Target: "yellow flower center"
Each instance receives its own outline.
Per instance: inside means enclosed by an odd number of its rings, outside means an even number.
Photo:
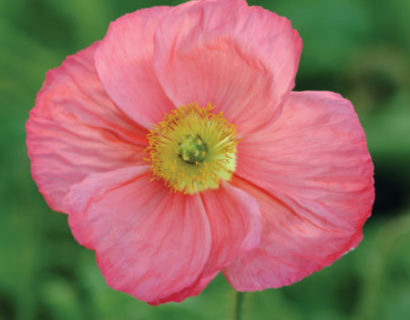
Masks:
[[[218,188],[221,179],[229,180],[234,172],[236,164],[236,146],[238,142],[236,135],[236,127],[224,118],[222,112],[212,113],[214,107],[209,103],[207,107],[201,108],[196,103],[180,107],[167,114],[162,121],[155,125],[148,135],[149,145],[147,149],[154,179],[162,179],[171,190],[187,194],[191,194],[205,190]]]

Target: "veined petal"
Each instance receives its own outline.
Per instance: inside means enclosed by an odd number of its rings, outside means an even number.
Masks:
[[[96,67],[102,83],[110,96],[122,110],[137,122],[147,128],[160,121],[165,113],[169,112],[174,106],[165,94],[155,75],[153,64],[153,41],[155,29],[165,13],[169,11],[170,7],[153,7],[155,8],[143,9],[123,16],[111,23],[107,33],[96,54]]]
[[[95,43],[88,48],[66,59],[61,66],[48,73],[44,85],[37,97],[35,107],[31,110],[29,119],[26,124],[28,153],[31,160],[32,175],[38,186],[51,208],[57,211],[66,212],[66,208],[61,203],[70,186],[79,182],[89,173],[105,171],[142,163],[143,151],[146,144],[145,135],[147,131],[135,123],[120,110],[115,105],[105,93],[96,75],[94,64],[94,53],[99,44]]]
[[[223,183],[221,187],[217,190],[209,190],[201,193],[202,202],[210,224],[212,243],[209,257],[201,274],[194,284],[165,299],[160,302],[175,301],[181,301],[190,296],[198,295],[212,279],[218,274],[220,270],[245,253],[259,245],[261,232],[261,223],[259,207],[257,201],[251,196],[245,192],[227,183]]]
[[[179,6],[169,11],[157,28],[155,38],[154,56],[155,70],[162,86],[175,105],[179,106],[195,101],[202,105],[212,104],[216,106],[216,111],[222,111],[228,120],[238,126],[238,132],[249,132],[272,120],[279,112],[282,99],[293,87],[301,49],[301,41],[296,31],[292,29],[290,22],[286,19],[259,7],[248,7],[245,1],[222,0],[220,1],[197,1],[188,6]]]
[[[180,193],[172,194],[161,182],[150,181],[151,175],[148,166],[126,168],[106,173],[90,175],[80,183],[72,188],[65,201],[69,209],[69,224],[74,236],[79,243],[96,252],[98,264],[108,284],[115,289],[126,292],[141,300],[155,304],[161,299],[174,293],[192,284],[202,271],[210,253],[211,239],[209,223],[198,196],[188,196]]]
[[[260,247],[250,252],[225,269],[225,273],[232,285],[239,290],[257,290],[291,284],[332,263],[348,250],[355,247],[362,238],[362,226],[370,214],[374,196],[372,163],[368,153],[364,134],[353,108],[350,102],[336,94],[328,92],[300,92],[291,94],[285,104],[280,118],[272,125],[259,132],[244,138],[238,146],[238,161],[236,186],[243,189],[257,199],[261,209],[264,228]]]

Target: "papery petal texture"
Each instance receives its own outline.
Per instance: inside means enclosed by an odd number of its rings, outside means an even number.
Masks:
[[[143,163],[143,156],[142,152],[146,144],[146,130],[141,127],[121,112],[106,94],[100,83],[96,74],[93,59],[95,51],[100,43],[96,43],[88,48],[66,59],[62,66],[48,72],[46,80],[37,97],[35,107],[31,110],[29,119],[26,125],[28,154],[31,160],[31,168],[33,177],[51,208],[63,212],[67,211],[61,201],[71,186],[86,177],[89,173],[106,171]]]
[[[328,92],[293,92],[285,104],[281,117],[272,125],[251,136],[246,137],[238,147],[238,153],[247,155],[238,158],[237,178],[234,184],[252,195],[260,205],[264,228],[260,247],[252,251],[240,258],[225,269],[225,274],[233,286],[239,290],[258,290],[270,287],[280,287],[297,281],[333,262],[350,249],[355,247],[362,238],[361,227],[370,214],[374,198],[373,177],[373,167],[366,145],[365,137],[351,103],[339,95]]]
[[[121,109],[137,122],[147,128],[160,121],[164,115],[175,107],[165,94],[154,72],[153,52],[154,48],[154,33],[161,20],[170,9],[169,7],[155,7],[138,11],[123,16],[111,23],[106,36],[96,54],[96,67],[102,83],[110,96],[118,105]]]
[[[211,233],[211,249],[209,257],[202,272],[195,283],[165,299],[167,301],[181,301],[190,296],[199,294],[206,285],[218,274],[221,269],[229,264],[238,257],[259,245],[261,232],[261,220],[259,206],[256,200],[251,196],[245,192],[226,183],[220,189],[213,191],[206,191],[200,195],[204,209],[209,221]]]
[[[178,6],[168,13],[159,25],[155,35],[154,57],[155,71],[166,93],[176,106],[184,105],[195,101],[204,106],[211,102],[216,107],[215,112],[222,111],[225,117],[237,126],[240,133],[252,131],[274,118],[279,112],[282,99],[293,87],[301,49],[301,41],[296,31],[292,29],[290,21],[259,7],[248,7],[244,1],[222,0],[220,1],[198,1],[189,6]]]
[[[109,172],[89,175],[84,181],[72,187],[65,200],[66,205],[69,209],[69,224],[74,236],[79,243],[96,251],[98,264],[108,284],[115,289],[126,292],[141,300],[154,304],[161,299],[192,284],[199,276],[208,258],[211,247],[211,235],[209,223],[199,196],[188,196],[181,194],[173,194],[160,182],[150,180],[149,165],[140,167],[125,168]]]

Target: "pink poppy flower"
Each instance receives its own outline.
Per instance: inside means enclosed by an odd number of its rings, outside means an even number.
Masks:
[[[51,209],[68,214],[68,222],[76,240],[96,253],[98,264],[109,286],[152,304],[181,300],[199,293],[221,270],[236,291],[252,291],[289,285],[329,265],[359,243],[362,238],[362,226],[370,214],[374,196],[372,163],[366,145],[365,136],[351,103],[337,94],[330,92],[292,92],[303,42],[288,20],[259,7],[249,7],[244,0],[203,0],[190,2],[174,7],[156,7],[127,14],[111,24],[104,39],[66,59],[61,66],[49,72],[27,123],[27,143],[33,177]]]

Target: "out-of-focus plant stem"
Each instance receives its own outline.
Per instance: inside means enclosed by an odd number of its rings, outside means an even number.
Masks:
[[[237,292],[236,294],[235,301],[234,320],[242,320],[244,319],[243,314],[243,309],[244,299],[245,293],[241,292]]]

